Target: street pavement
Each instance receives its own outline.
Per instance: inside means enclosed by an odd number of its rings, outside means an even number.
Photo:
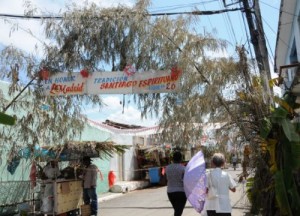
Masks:
[[[108,195],[106,200],[105,197],[100,200],[102,200],[99,204],[99,211],[98,216],[142,216],[173,216],[173,210],[166,193],[166,186],[161,187],[153,186],[145,189],[137,190],[123,194],[116,194],[109,197]],[[245,216],[249,210],[249,202],[246,198],[245,192],[246,188],[246,182],[238,184],[236,193],[230,192],[230,196],[233,209],[232,214],[234,216]],[[187,203],[182,216],[199,216],[200,214],[195,211],[187,200]],[[241,172],[241,168],[238,168],[235,172],[230,166],[227,170],[237,182],[238,176]]]

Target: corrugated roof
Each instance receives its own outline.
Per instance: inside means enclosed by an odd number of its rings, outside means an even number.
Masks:
[[[102,123],[119,129],[134,129],[143,128],[142,126],[132,125],[125,124],[121,123],[114,122],[114,121],[107,120],[104,122]]]

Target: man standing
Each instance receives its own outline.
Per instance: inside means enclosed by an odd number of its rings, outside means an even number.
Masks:
[[[238,159],[236,155],[234,153],[232,157],[232,162],[234,170],[236,170],[237,160]]]
[[[84,167],[83,180],[83,198],[84,202],[86,205],[90,204],[91,206],[91,215],[93,215],[97,216],[98,205],[98,201],[96,189],[97,181],[97,174],[98,170],[97,166],[91,163],[91,158],[87,156],[83,157],[83,164],[85,168]]]

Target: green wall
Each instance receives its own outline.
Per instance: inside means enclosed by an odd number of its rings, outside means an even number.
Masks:
[[[108,174],[110,167],[110,158],[106,156],[107,157],[104,156],[100,159],[93,159],[93,163],[100,169],[103,176],[103,180],[101,181],[99,177],[98,179],[97,190],[98,193],[108,192],[109,188],[108,183]],[[110,141],[111,139],[111,134],[107,132],[101,130],[97,128],[90,125],[86,125],[81,137],[79,140],[84,141]]]
[[[29,180],[29,176],[31,165],[31,159],[21,159],[19,164],[14,174],[12,176],[7,170],[7,161],[9,157],[8,153],[11,151],[12,143],[4,143],[1,140],[1,132],[6,130],[10,130],[10,126],[0,125],[0,183],[4,182],[11,181]],[[111,134],[107,132],[101,130],[88,124],[86,124],[81,136],[78,135],[73,141],[99,141],[97,142],[107,141],[111,140]],[[94,159],[94,163],[98,166],[102,173],[103,177],[103,181],[100,181],[99,177],[98,182],[97,192],[100,193],[107,192],[109,188],[108,185],[108,175],[110,162],[110,158],[106,157],[102,157],[101,159]],[[0,89],[4,97],[10,101],[13,98],[8,95],[8,91],[9,83],[0,81]],[[24,115],[26,112],[26,110],[21,110],[17,113]],[[15,114],[9,109],[7,113],[10,114]],[[23,94],[24,95],[26,94],[26,90]],[[27,99],[30,100],[30,98]]]

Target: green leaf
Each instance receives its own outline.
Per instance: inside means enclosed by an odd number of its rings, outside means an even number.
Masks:
[[[292,215],[289,202],[287,196],[287,194],[284,181],[283,179],[283,175],[281,171],[277,171],[275,175],[275,186],[276,200],[279,206],[281,213],[281,215]]]
[[[300,144],[296,142],[297,143],[291,143],[291,149],[293,161],[293,168],[298,169],[300,168]]]
[[[296,185],[294,180],[292,183],[292,184],[291,188],[288,190],[288,194],[289,192],[291,203],[290,201],[291,205],[291,206],[293,210],[294,215],[299,215],[300,209],[300,198],[299,194],[297,190],[297,185]],[[298,212],[297,213],[297,214],[294,213]]]
[[[262,125],[260,129],[260,136],[265,139],[267,138],[272,128],[272,122],[271,124],[270,119],[264,118]]]
[[[10,125],[14,125],[15,123],[15,118],[4,113],[0,112],[0,124]]]
[[[297,133],[295,128],[293,124],[291,123],[289,119],[282,119],[281,122],[284,132],[289,141],[294,142],[298,142],[300,141],[300,137],[298,133]]]
[[[279,107],[272,113],[272,117],[274,118],[285,119],[286,117],[289,113],[287,110],[281,107]]]

